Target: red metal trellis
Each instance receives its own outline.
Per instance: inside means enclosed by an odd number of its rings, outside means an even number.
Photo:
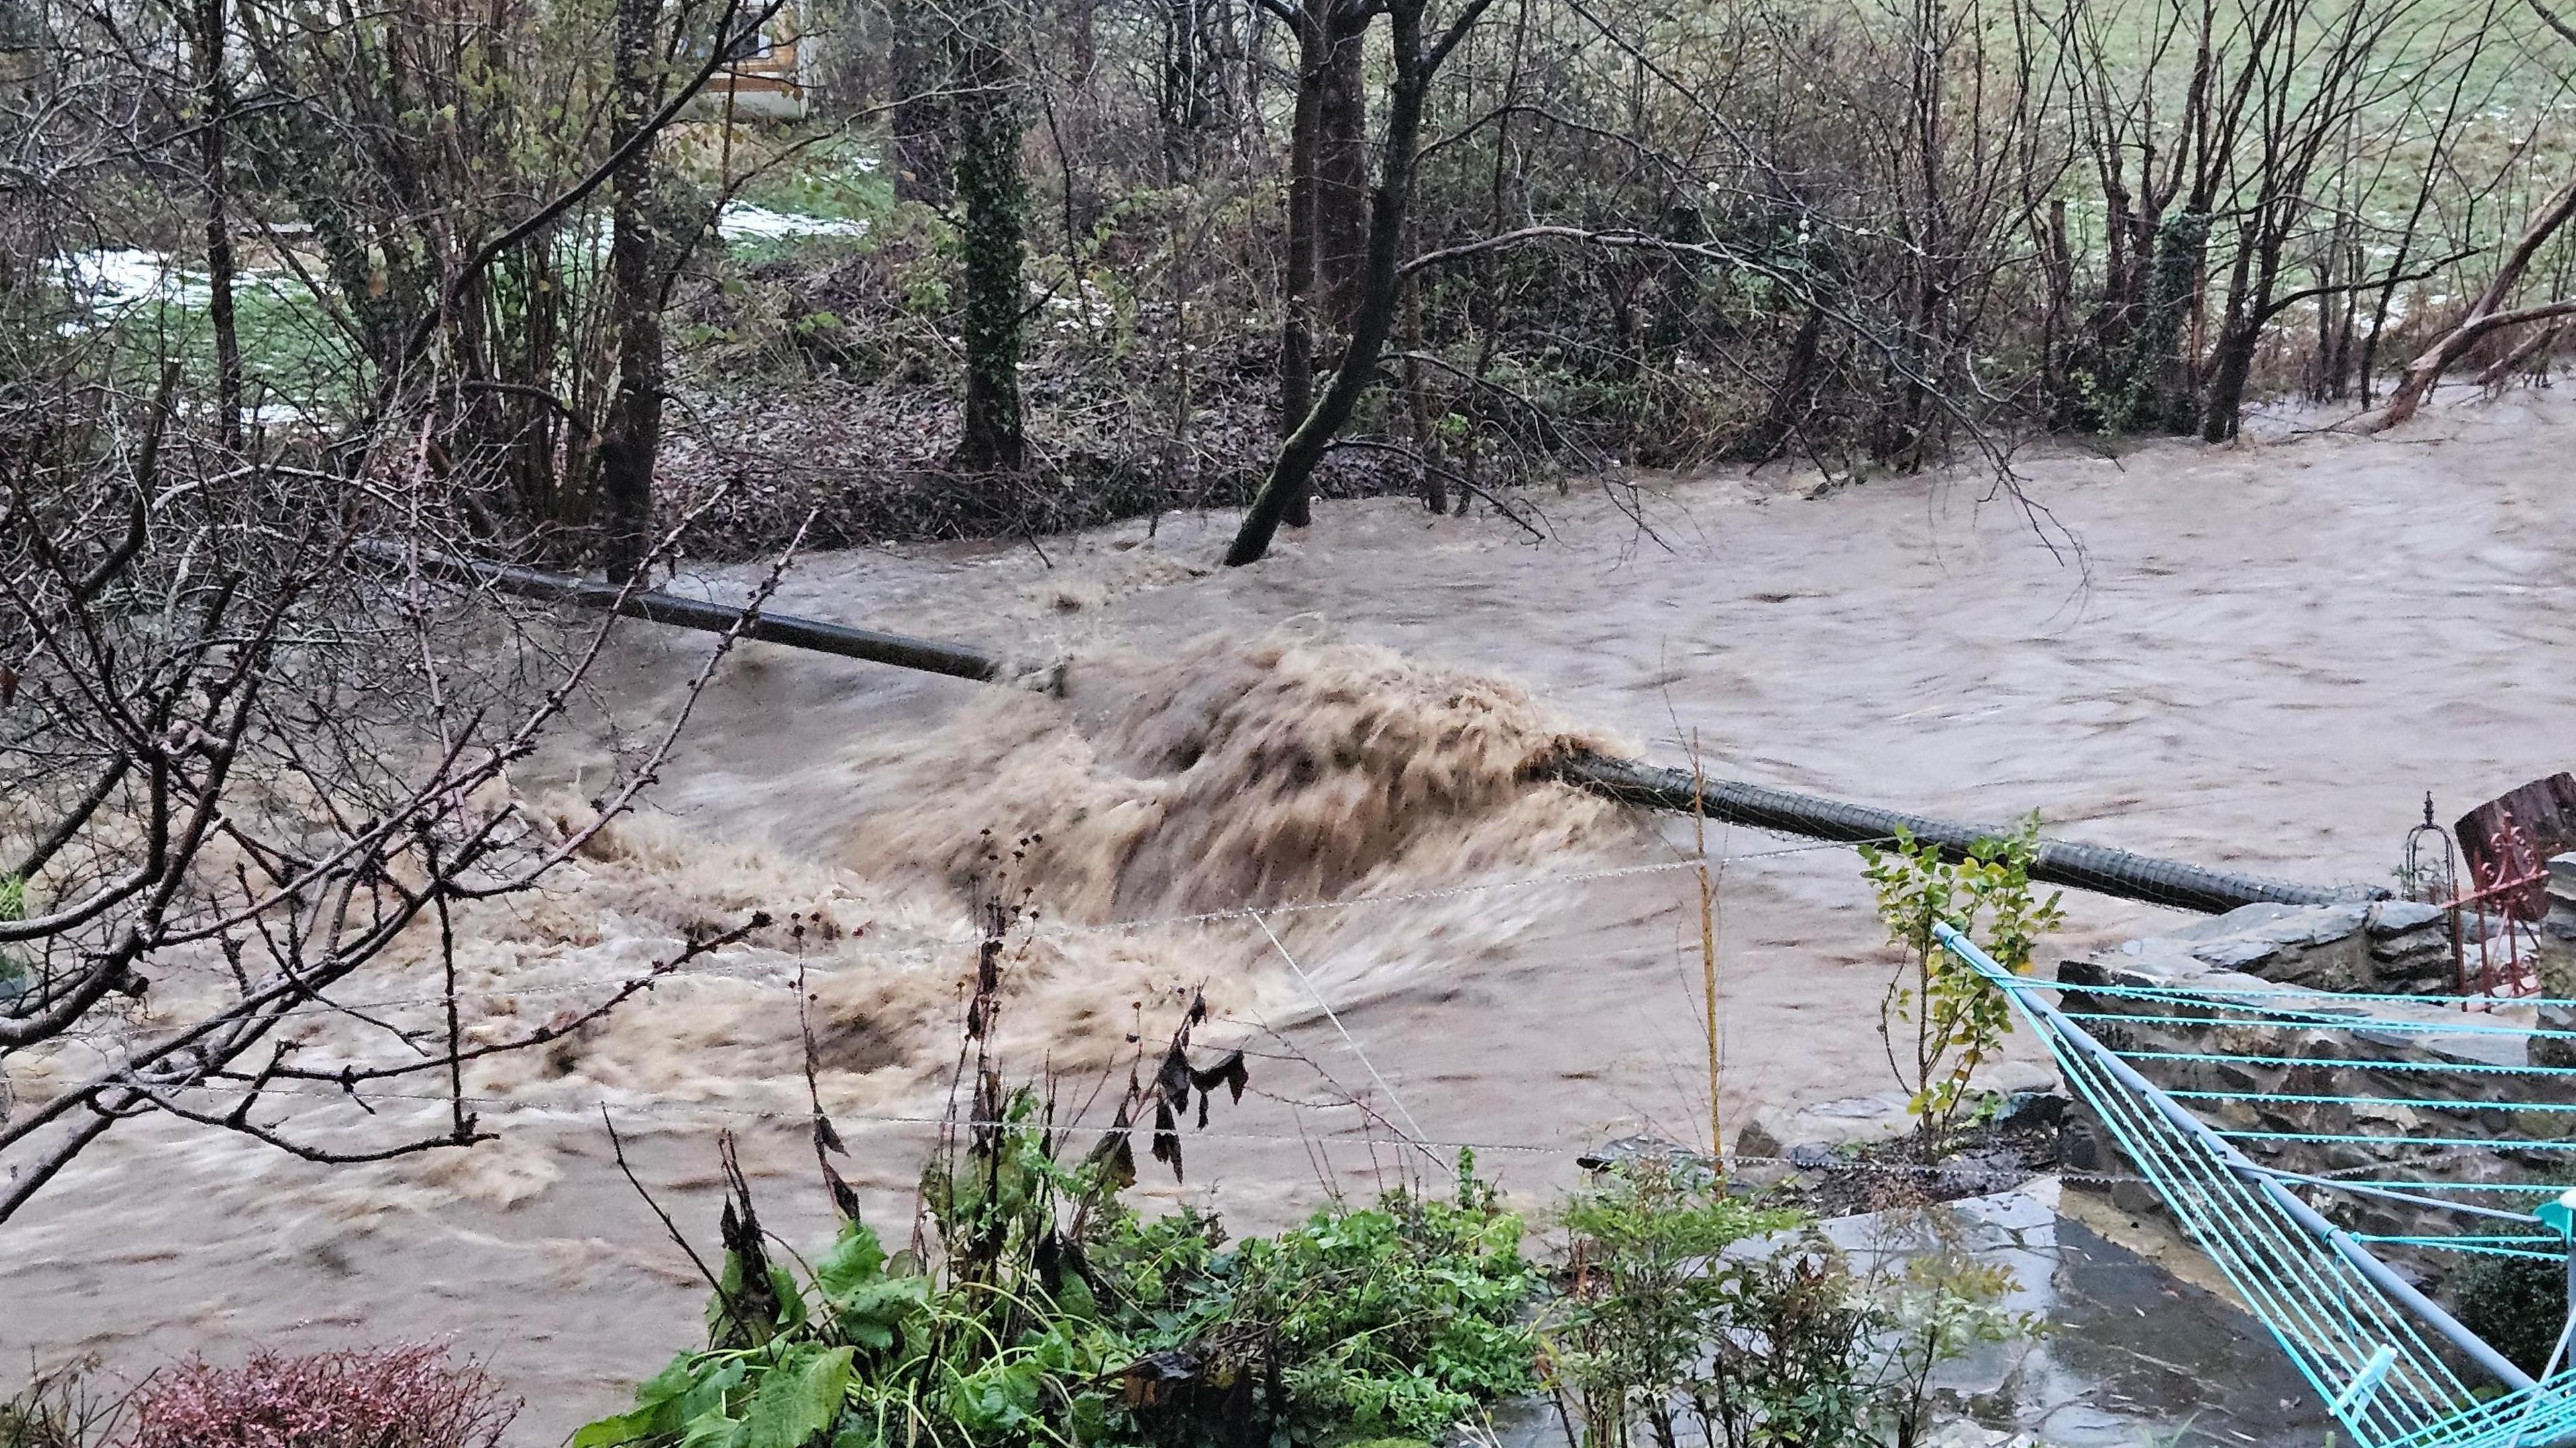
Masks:
[[[2440,904],[2447,911],[2456,989],[2463,996],[2514,998],[2539,995],[2537,927],[2547,912],[2548,858],[2576,847],[2576,777],[2563,772],[2530,783],[2467,812],[2447,836],[2433,822],[2432,802],[2427,795],[2425,824],[2409,833],[2405,868],[2411,895]],[[2428,833],[2440,846],[2438,862],[2428,843]]]

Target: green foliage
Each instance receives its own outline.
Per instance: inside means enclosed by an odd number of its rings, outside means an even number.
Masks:
[[[12,1395],[0,1398],[0,1448],[102,1448],[131,1441],[126,1432],[128,1393],[107,1391],[93,1383],[96,1359],[84,1359],[65,1367],[42,1373]]]
[[[1271,1409],[1275,1429],[1300,1442],[1348,1429],[1437,1440],[1482,1402],[1535,1388],[1532,1338],[1521,1318],[1540,1280],[1519,1254],[1522,1224],[1475,1175],[1472,1154],[1461,1154],[1455,1201],[1442,1201],[1397,1190],[1372,1207],[1321,1211],[1300,1228],[1219,1252],[1216,1223],[1190,1212],[1152,1222],[1122,1216],[1104,1231],[1091,1257],[1110,1285],[1119,1323],[1150,1351],[1210,1351],[1214,1376],[1276,1371],[1286,1400]]]
[[[0,875],[0,923],[24,920],[27,906],[27,883],[24,878],[12,875]],[[26,970],[22,964],[4,952],[0,952],[0,995],[13,995],[24,989]]]
[[[39,1378],[36,1382],[0,1402],[0,1448],[82,1448],[93,1439],[76,1384],[60,1378]]]
[[[1943,1363],[1987,1345],[2035,1335],[2042,1325],[2037,1317],[2007,1311],[2001,1303],[2016,1284],[2009,1270],[1942,1242],[1932,1250],[1909,1256],[1882,1281],[1873,1295],[1880,1354],[1872,1419],[1901,1446],[1920,1442],[1930,1425],[1932,1373]]]
[[[2127,429],[2151,428],[2161,421],[2172,432],[2189,431],[2195,401],[2182,389],[2167,397],[2166,384],[2205,260],[2211,217],[2187,209],[2168,216],[2159,224],[2145,312],[2129,363],[2120,421]]]
[[[1881,1280],[1862,1280],[1800,1214],[1731,1196],[1715,1180],[1645,1163],[1606,1177],[1566,1209],[1573,1258],[1567,1288],[1534,1324],[1527,1310],[1542,1281],[1520,1252],[1523,1228],[1463,1155],[1452,1200],[1396,1190],[1369,1207],[1334,1207],[1279,1235],[1229,1244],[1218,1219],[1190,1208],[1148,1220],[1114,1200],[1125,1173],[1111,1152],[1069,1165],[1052,1158],[1042,1107],[1025,1091],[1005,1103],[1003,1126],[957,1161],[925,1172],[925,1204],[943,1250],[933,1266],[888,1254],[871,1228],[851,1220],[801,1277],[727,1253],[707,1350],[684,1354],[637,1390],[634,1408],[580,1429],[570,1448],[915,1448],[1122,1443],[1167,1448],[1438,1442],[1486,1403],[1543,1388],[1558,1395],[1585,1448],[1625,1445],[1641,1422],[1666,1444],[1687,1416],[1712,1444],[1858,1448],[1922,1426],[1932,1368],[1966,1350],[2028,1329],[1993,1305],[2011,1283],[2001,1270],[1941,1254],[1911,1260]],[[774,1299],[744,1288],[768,1280]]]
[[[1695,1408],[1712,1443],[1733,1443],[1735,1427],[1814,1414],[1787,1402],[1748,1402],[1736,1375],[1738,1331],[1758,1318],[1782,1318],[1782,1288],[1793,1287],[1764,1261],[1727,1255],[1737,1244],[1806,1225],[1802,1213],[1762,1208],[1728,1194],[1714,1178],[1661,1161],[1639,1161],[1612,1173],[1574,1199],[1563,1216],[1570,1237],[1573,1280],[1544,1323],[1553,1388],[1590,1445],[1626,1444],[1632,1420],[1642,1417],[1653,1426],[1658,1442],[1671,1442],[1675,1417],[1685,1404]],[[1849,1351],[1819,1356],[1803,1352],[1794,1367],[1829,1371],[1849,1360]]]
[[[2451,1307],[2460,1322],[2528,1373],[2542,1373],[2566,1321],[2568,1303],[2565,1263],[2483,1253],[2473,1255],[2448,1277]]]
[[[791,215],[881,223],[894,209],[893,185],[867,146],[850,136],[832,136],[804,146],[777,163],[764,166],[737,188],[736,194],[742,201]]]
[[[946,313],[953,305],[952,287],[949,278],[955,261],[947,253],[951,248],[952,229],[941,224],[931,232],[939,254],[926,254],[906,260],[895,268],[893,279],[903,310],[916,315],[931,316]]]
[[[2009,1004],[2000,991],[1938,944],[1933,927],[1946,921],[1976,941],[1997,963],[2016,974],[2028,973],[2040,936],[2063,922],[2059,891],[2039,899],[2029,876],[2039,836],[2035,814],[2008,836],[1975,842],[1962,860],[1947,860],[1939,848],[1900,831],[1894,847],[1861,846],[1865,870],[1891,943],[1907,953],[1907,964],[1892,980],[1882,1003],[1882,1029],[1891,1066],[1911,1093],[1908,1103],[1927,1148],[1937,1149],[1975,1099],[1970,1089],[1975,1072],[1997,1053],[2011,1026]]]
[[[721,1151],[729,1187],[705,1350],[685,1353],[638,1389],[632,1409],[581,1428],[569,1448],[1063,1448],[1112,1443],[1167,1448],[1241,1448],[1443,1441],[1484,1404],[1544,1387],[1577,1400],[1596,1440],[1625,1442],[1629,1420],[1642,1414],[1669,1448],[1678,1403],[1698,1413],[1710,1441],[1836,1445],[1893,1410],[1883,1388],[1975,1341],[1974,1321],[1940,1296],[1873,1306],[1830,1245],[1810,1236],[1762,1254],[1732,1249],[1804,1227],[1804,1216],[1732,1197],[1709,1175],[1656,1163],[1610,1177],[1572,1203],[1573,1285],[1540,1327],[1529,1312],[1544,1283],[1520,1251],[1524,1228],[1462,1150],[1448,1200],[1401,1188],[1364,1207],[1337,1203],[1287,1232],[1230,1244],[1217,1218],[1189,1207],[1149,1220],[1119,1199],[1136,1178],[1134,1138],[1150,1129],[1153,1157],[1180,1170],[1179,1120],[1191,1097],[1245,1081],[1241,1054],[1194,1066],[1187,1042],[1205,1007],[1195,998],[1150,1075],[1142,1057],[1111,1126],[1080,1159],[1062,1158],[1053,1101],[1026,1087],[1004,1091],[991,1054],[1014,908],[996,890],[966,1019],[969,1044],[948,1132],[920,1175],[917,1252],[889,1255],[829,1160],[843,1146],[818,1107],[814,1128],[827,1186],[845,1221],[832,1244],[797,1272],[775,1265],[727,1137]],[[1871,1348],[1879,1328],[1906,1331],[1893,1352]]]
[[[292,276],[276,269],[248,268],[234,280],[235,327],[250,405],[272,404],[279,413],[328,418],[360,397],[358,360],[331,321],[327,306]],[[99,305],[66,296],[73,313],[64,325],[70,334],[104,333],[111,343],[116,373],[132,385],[148,387],[164,359],[180,361],[191,376],[211,376],[217,353],[205,271],[173,264],[167,278],[168,294]]]
[[[1798,1444],[1798,1448],[1860,1448],[1916,1441],[1929,1415],[1932,1370],[1972,1348],[2032,1332],[2034,1322],[1999,1308],[2011,1275],[1945,1247],[1899,1259],[1884,1271],[1864,1276],[1800,1214],[1728,1195],[1722,1181],[1659,1160],[1628,1163],[1577,1196],[1567,1210],[1570,1282],[1541,1325],[1556,1395],[1574,1448],[1627,1448],[1641,1425],[1659,1446],[1680,1442],[1685,1421],[1713,1448]]]
[[[936,1160],[924,1176],[924,1201],[944,1252],[928,1267],[888,1254],[871,1228],[849,1220],[803,1279],[728,1252],[708,1318],[713,1348],[683,1355],[638,1389],[633,1409],[582,1428],[570,1448],[765,1448],[1083,1444],[1116,1441],[1191,1448],[1248,1430],[1273,1443],[1313,1443],[1358,1430],[1437,1438],[1482,1402],[1533,1386],[1531,1341],[1520,1319],[1538,1279],[1518,1253],[1521,1226],[1463,1161],[1455,1202],[1392,1193],[1373,1207],[1322,1211],[1299,1229],[1225,1249],[1217,1221],[1189,1210],[1146,1221],[1113,1200],[1128,1172],[1111,1153],[1070,1165],[1055,1159],[1041,1103],[1023,1090],[1005,1101],[1000,1125],[953,1162]],[[744,1290],[765,1276],[772,1293]]]

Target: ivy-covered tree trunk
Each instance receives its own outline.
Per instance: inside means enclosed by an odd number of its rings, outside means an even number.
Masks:
[[[2202,211],[2189,210],[2165,217],[2155,232],[2153,256],[2147,260],[2146,302],[2134,333],[2124,395],[2118,415],[2123,428],[2136,429],[2158,425],[2179,434],[2192,432],[2198,421],[2197,400],[2182,374],[2181,345],[2205,256],[2210,217]]]
[[[970,471],[1018,470],[1025,462],[1018,369],[1021,355],[1024,296],[1022,274],[1027,198],[1021,163],[1022,128],[1006,10],[989,0],[959,20],[955,41],[957,90],[953,107],[956,198],[963,211],[963,339],[967,371],[962,436],[951,466]]]
[[[639,146],[614,177],[610,250],[611,318],[616,335],[617,375],[598,450],[604,560],[611,578],[634,579],[647,553],[663,398],[664,366],[654,204],[654,146]],[[650,121],[656,108],[659,0],[618,0],[615,17],[612,149],[626,146]]]

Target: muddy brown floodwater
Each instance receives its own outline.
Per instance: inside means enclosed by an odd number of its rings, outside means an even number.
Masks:
[[[1188,1142],[1189,1181],[1143,1190],[1217,1205],[1245,1229],[1279,1225],[1338,1187],[1424,1166],[1363,1116],[1478,1148],[1483,1168],[1535,1208],[1574,1179],[1574,1150],[1612,1133],[1704,1137],[1707,1111],[1687,834],[1521,775],[1569,737],[1680,764],[1693,738],[1709,772],[1957,818],[2041,813],[2054,833],[2308,880],[2384,882],[2427,789],[2450,812],[2574,760],[2568,406],[2545,394],[2450,410],[2393,439],[2279,436],[2226,451],[2178,445],[2029,462],[2030,493],[2065,531],[2054,546],[1973,480],[1900,479],[1808,499],[1786,477],[1655,481],[1630,512],[1597,489],[1540,495],[1549,542],[1491,520],[1431,520],[1398,499],[1319,507],[1317,527],[1253,569],[1210,571],[1231,520],[1182,516],[1021,548],[903,550],[808,558],[791,574],[778,608],[1071,659],[1062,701],[755,646],[728,666],[647,814],[540,897],[469,914],[469,1020],[487,1032],[546,1017],[706,924],[769,908],[781,922],[716,969],[666,984],[581,1040],[495,1063],[471,1084],[506,1140],[472,1152],[338,1172],[145,1124],[109,1139],[0,1236],[0,1350],[48,1361],[91,1350],[128,1372],[184,1354],[448,1335],[527,1393],[521,1440],[552,1443],[693,1337],[701,1286],[610,1163],[599,1108],[616,1113],[643,1176],[693,1230],[711,1232],[716,1130],[739,1134],[775,1225],[793,1237],[826,1229],[803,1129],[795,982],[807,979],[824,1084],[876,1213],[897,1223],[955,1053],[956,984],[972,953],[962,889],[984,845],[1039,836],[1012,871],[1040,912],[1016,958],[1004,1034],[1022,1061],[1079,1082],[1122,1072],[1131,1029],[1154,1039],[1201,984],[1217,1017],[1201,1038],[1251,1049],[1254,1093]],[[1875,1130],[1897,1101],[1876,1025],[1889,968],[1850,852],[1717,828],[1725,1117],[1794,1141]],[[639,717],[672,700],[707,640],[636,628],[605,683],[609,703]],[[597,738],[569,741],[514,781],[531,811],[577,817],[607,758]],[[2071,896],[2070,953],[2147,923],[2149,907]],[[325,1130],[355,1113],[321,1096],[296,1108]],[[392,980],[386,1011],[418,1010],[416,982]],[[392,1119],[443,1108],[387,1097]],[[696,581],[723,597],[747,575]]]

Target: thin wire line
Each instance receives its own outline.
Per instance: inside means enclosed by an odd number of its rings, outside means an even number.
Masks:
[[[1266,920],[1255,914],[1254,919],[1281,957],[1304,984],[1354,1055],[1358,1057],[1373,1080],[1403,1118],[1409,1131],[1418,1144],[1425,1135],[1414,1117],[1331,1006],[1320,989],[1279,939]]]
[[[613,1112],[690,1117],[720,1116],[755,1121],[802,1124],[812,1117],[810,1102],[785,1101],[775,1109],[699,1101],[592,1101],[579,1105],[553,1105],[469,1094],[464,1099],[468,1108],[499,1114],[525,1114],[591,1121],[603,1106]],[[1715,1158],[1727,1165],[1780,1165],[1800,1171],[1889,1173],[1952,1178],[1979,1172],[1972,1167],[1826,1157],[1822,1159],[1731,1153]],[[1556,1155],[1584,1150],[1568,1144],[1424,1137],[1409,1144],[1429,1148]],[[831,1111],[827,1113],[836,1127],[934,1127],[954,1124],[952,1116]],[[1300,1145],[1344,1139],[1298,1134],[1197,1129],[1189,1133],[1196,1139],[1272,1145]],[[2026,1177],[2101,1184],[2140,1184],[2147,1179],[2132,1175],[2075,1171],[2031,1170]],[[307,1099],[328,1105],[349,1100],[349,1094],[319,1083],[313,1085],[271,1086],[262,1095]],[[444,1093],[368,1091],[367,1100],[414,1102],[444,1107],[451,1101]],[[1059,1134],[1109,1135],[1143,1127],[1057,1123],[1049,1129]],[[2023,1175],[2009,1170],[1984,1169],[1995,1178]],[[1331,1103],[1329,1109],[1359,1109],[1355,1103]]]
[[[1059,925],[1030,932],[1031,939],[1057,939],[1142,930],[1164,926],[1258,919],[1261,915],[1348,909],[1452,898],[1484,892],[1583,883],[1691,869],[1698,862],[1686,859],[1450,886],[1407,892],[1265,906],[1244,906],[1123,921]],[[644,973],[630,973],[524,986],[500,986],[458,992],[459,1000],[551,997],[631,984]],[[794,989],[793,980],[756,980],[740,973],[760,969],[785,969],[781,963],[756,960],[716,963],[701,968],[671,971],[652,977],[654,983],[699,980],[736,980],[761,989]],[[422,995],[292,1007],[276,1013],[273,1019],[444,1004],[445,995]],[[837,956],[846,964],[933,956],[970,942],[942,941]],[[1827,842],[1730,857],[1745,861],[1855,847],[1850,842]],[[195,1029],[193,1024],[134,1028],[112,1034],[128,1039]]]

